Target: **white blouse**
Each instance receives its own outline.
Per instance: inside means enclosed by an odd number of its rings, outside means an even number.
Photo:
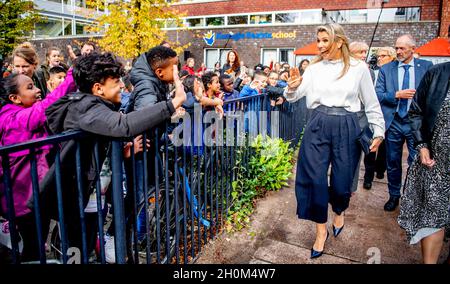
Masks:
[[[361,110],[361,103],[363,104],[370,127],[374,133],[374,137],[384,137],[385,129],[385,123],[381,109],[372,81],[367,65],[363,62],[352,58],[350,62],[350,66],[348,71],[343,77],[339,78],[344,67],[343,60],[338,60],[332,61],[324,60],[307,67],[303,75],[303,79],[301,84],[295,92],[290,92],[287,86],[284,95],[289,102],[294,102],[305,96],[307,108],[314,109],[321,105],[332,107],[342,107],[351,112],[357,112]]]

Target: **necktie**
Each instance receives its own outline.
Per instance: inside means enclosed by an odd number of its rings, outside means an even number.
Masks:
[[[400,99],[398,113],[398,115],[402,118],[406,117],[408,113],[408,108],[407,110],[408,103],[408,99]],[[402,66],[405,70],[404,77],[403,76],[402,90],[407,89],[409,89],[409,80],[410,76],[409,71],[410,65],[404,65]]]

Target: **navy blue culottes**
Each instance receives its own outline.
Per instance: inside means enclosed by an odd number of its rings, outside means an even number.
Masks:
[[[314,110],[305,130],[299,153],[299,158],[297,164],[296,182],[297,214],[300,219],[305,219],[320,223],[326,223],[328,214],[328,203],[330,203],[334,212],[339,215],[348,208],[351,195],[351,187],[358,161],[361,155],[361,148],[356,140],[361,131],[356,113],[347,112],[344,108],[331,108],[320,106]],[[331,164],[331,173],[330,182],[328,182],[327,172]]]

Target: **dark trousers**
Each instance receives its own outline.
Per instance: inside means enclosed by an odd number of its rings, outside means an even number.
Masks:
[[[38,240],[37,230],[36,223],[35,214],[32,212],[25,215],[18,217],[16,217],[15,221],[19,232],[23,242],[23,249],[21,257],[21,262],[36,261],[40,260],[40,246]],[[49,230],[49,220],[46,216],[42,215],[41,218],[42,234],[42,238],[45,243]]]
[[[364,178],[364,182],[367,183],[371,183],[374,179],[375,173],[379,174],[383,174],[386,170],[387,165],[386,164],[386,148],[384,140],[380,145],[377,152],[372,152],[367,155],[364,156],[365,173]]]
[[[390,197],[400,197],[400,191],[402,183],[402,160],[403,146],[406,140],[409,154],[408,159],[408,165],[411,164],[417,152],[414,147],[414,140],[408,118],[401,118],[396,114],[392,123],[386,133],[386,151],[387,169],[388,185]]]
[[[317,223],[326,223],[328,214],[328,203],[330,203],[334,212],[339,215],[348,208],[351,195],[351,187],[361,150],[356,141],[358,135],[361,131],[356,113],[347,112],[341,108],[328,108],[322,106],[314,110],[306,127],[300,149],[297,167],[296,185],[297,213],[299,218],[313,221]],[[338,116],[326,111],[335,109],[340,110]],[[330,187],[327,174],[330,164],[332,168],[331,170]]]

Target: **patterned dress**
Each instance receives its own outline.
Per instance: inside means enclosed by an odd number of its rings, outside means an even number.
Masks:
[[[431,143],[433,158],[436,163],[431,169],[423,165],[420,161],[420,155],[416,155],[415,159],[408,171],[407,179],[405,185],[405,191],[401,201],[400,214],[398,218],[398,222],[401,227],[406,230],[408,241],[412,244],[418,243],[422,239],[438,231],[444,227],[446,231],[446,237],[450,237],[450,89],[436,120],[433,137]]]

